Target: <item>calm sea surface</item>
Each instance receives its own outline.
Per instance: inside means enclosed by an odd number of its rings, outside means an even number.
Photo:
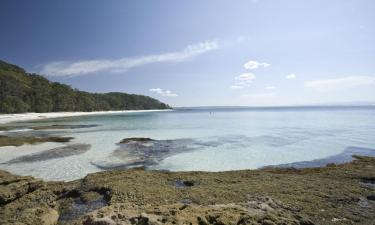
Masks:
[[[94,127],[66,129],[31,130],[26,129],[4,132],[9,135],[54,135],[75,137],[72,143],[90,144],[91,148],[82,154],[71,155],[67,157],[49,158],[42,158],[33,162],[24,161],[12,163],[7,162],[18,157],[34,154],[66,145],[59,143],[47,143],[36,145],[26,145],[19,147],[0,147],[0,168],[19,174],[30,175],[52,180],[70,180],[80,178],[89,173],[103,170],[103,168],[125,168],[136,165],[142,165],[149,169],[157,169],[179,171],[201,170],[206,171],[218,171],[248,169],[254,169],[259,167],[320,159],[330,157],[341,154],[348,149],[366,149],[367,153],[375,155],[375,127],[375,106],[367,107],[286,107],[264,108],[193,108],[162,112],[141,112],[53,119],[19,123],[16,125],[25,128],[35,126],[64,125],[98,125]],[[146,143],[136,143],[121,145],[116,144],[123,139],[131,137],[146,137],[156,140]]]

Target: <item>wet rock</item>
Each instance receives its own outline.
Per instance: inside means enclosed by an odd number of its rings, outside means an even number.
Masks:
[[[371,201],[375,201],[375,195],[370,195],[366,197],[368,198],[367,199]]]
[[[94,200],[90,199],[86,199],[83,202],[80,198],[72,199],[71,204],[67,206],[65,206],[64,210],[61,211],[61,214],[59,218],[59,221],[72,221],[77,219],[86,214],[96,210],[104,207],[107,206],[107,202],[105,200],[103,196],[97,196],[98,198]]]
[[[191,187],[195,185],[195,182],[191,180],[175,180],[174,182],[174,186],[178,188],[182,188]]]
[[[321,167],[325,166],[332,167],[337,166],[337,164],[340,164],[350,162],[356,159],[356,155],[375,157],[375,149],[366,148],[358,147],[347,147],[343,152],[336,155],[330,156],[326,158],[318,159],[310,161],[306,161],[290,163],[286,164],[277,165],[277,167],[288,168],[286,167],[303,168]]]
[[[112,219],[108,218],[98,218],[88,217],[81,223],[84,225],[114,225],[116,224]]]
[[[89,192],[85,192],[80,195],[80,198],[83,203],[91,202],[101,200],[103,199],[103,195],[99,194],[98,192],[90,191]]]
[[[375,189],[375,178],[362,178],[360,182],[360,184],[370,189]]]

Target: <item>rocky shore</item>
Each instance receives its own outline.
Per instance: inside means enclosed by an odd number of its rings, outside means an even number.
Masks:
[[[319,224],[374,224],[375,218],[375,158],[357,156],[355,161],[346,164],[307,169],[279,168],[267,168],[259,170],[234,171],[213,173],[207,172],[181,172],[147,171],[142,169],[114,170],[91,174],[82,179],[70,182],[47,182],[31,177],[13,175],[4,171],[0,171],[0,224],[39,224],[43,225],[62,224],[106,225],[119,224],[261,224],[265,225],[286,224],[306,225]]]

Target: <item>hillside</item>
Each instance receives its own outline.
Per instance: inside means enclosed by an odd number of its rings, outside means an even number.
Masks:
[[[71,88],[70,86],[56,82],[52,82],[40,75],[27,73],[25,70],[15,65],[10,64],[0,60],[0,113],[49,112],[76,111],[97,111],[120,110],[136,110],[159,109],[167,109],[171,107],[157,100],[147,96],[114,92],[102,94],[96,93],[90,93]]]

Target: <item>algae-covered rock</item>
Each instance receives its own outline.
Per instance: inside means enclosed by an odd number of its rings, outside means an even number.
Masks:
[[[372,185],[375,180],[375,158],[365,157],[358,157],[354,162],[329,167],[301,169],[281,168],[267,168],[259,170],[253,170],[218,172],[178,172],[148,171],[140,169],[122,170],[113,170],[90,174],[82,179],[70,182],[46,182],[30,177],[17,176],[6,172],[0,172],[0,224],[57,224],[62,225],[129,224],[216,224],[227,225],[231,224],[276,225],[284,224],[305,225],[336,225],[357,224],[370,225],[375,221],[375,212],[374,189]]]

